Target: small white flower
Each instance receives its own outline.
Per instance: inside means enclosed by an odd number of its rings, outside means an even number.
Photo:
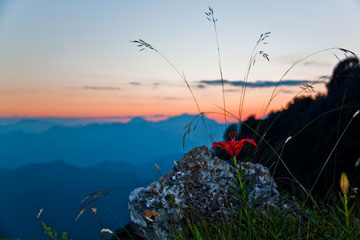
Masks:
[[[354,187],[356,188],[353,188],[354,193],[357,193],[358,191],[358,187]]]
[[[355,164],[355,167],[359,167],[360,165],[360,159],[359,157]]]
[[[39,219],[43,211],[43,208],[41,208],[38,213],[37,216],[38,220]]]
[[[359,114],[360,110],[358,110],[358,111],[354,113],[353,118],[357,116]]]
[[[100,230],[102,231],[101,232],[102,234],[105,233],[113,234],[113,232],[109,229],[104,228]]]

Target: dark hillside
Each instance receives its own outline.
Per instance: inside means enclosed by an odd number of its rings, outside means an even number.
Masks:
[[[327,86],[328,95],[319,95],[314,98],[310,97],[297,98],[282,111],[272,112],[266,119],[260,120],[249,118],[241,128],[240,138],[254,138],[256,142],[260,144],[255,156],[256,161],[264,163],[274,171],[277,159],[272,150],[253,133],[246,125],[258,130],[261,136],[265,134],[265,139],[280,153],[286,139],[291,135],[292,139],[287,142],[282,154],[282,158],[299,181],[309,189],[312,185],[337,141],[356,111],[360,109],[360,71],[359,58],[348,58],[337,65]],[[341,172],[346,171],[350,176],[352,182],[359,186],[360,182],[359,168],[354,165],[360,157],[360,116],[354,118],[329,160],[315,188],[315,192],[320,193],[323,197],[332,186],[339,187],[333,183],[338,182]],[[290,176],[280,162],[275,171],[275,176],[283,188],[295,192],[297,187],[288,180]],[[221,152],[217,150],[218,154],[225,157]],[[231,126],[232,130],[237,126]]]

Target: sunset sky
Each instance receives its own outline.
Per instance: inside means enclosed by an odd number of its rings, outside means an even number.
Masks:
[[[271,95],[273,87],[262,86],[278,81],[286,70],[299,58],[318,50],[334,47],[342,47],[360,54],[360,33],[357,26],[360,21],[360,0],[278,1],[219,1],[191,0],[173,1],[71,0],[56,1],[42,0],[0,0],[0,117],[18,116],[39,117],[87,117],[142,116],[153,117],[177,115],[184,113],[197,113],[197,109],[190,93],[183,81],[165,60],[151,50],[140,51],[130,40],[142,39],[151,44],[169,59],[187,78],[203,112],[221,112],[222,96],[218,63],[215,33],[212,23],[207,20],[205,13],[209,6],[213,7],[217,23],[223,74],[225,80],[226,108],[237,116],[241,89],[236,82],[243,80],[251,52],[261,33],[272,31],[266,45],[260,45],[258,49],[269,53],[270,63],[259,56],[248,80],[254,84],[248,86],[244,106],[244,117],[254,114],[259,115],[260,111]],[[334,54],[343,59],[343,54],[338,51],[320,53],[296,66],[283,80],[301,80],[297,86],[281,86],[282,91],[271,105],[271,109],[280,109],[299,91],[301,83],[315,80],[322,76],[330,76],[334,67],[338,61]],[[324,82],[314,85],[318,92],[325,92]],[[223,119],[219,115],[208,115],[219,120]],[[266,81],[262,85],[257,81]]]

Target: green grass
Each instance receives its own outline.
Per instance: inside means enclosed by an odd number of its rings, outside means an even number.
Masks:
[[[180,240],[191,239],[201,240],[210,239],[214,240],[237,239],[320,239],[360,239],[360,207],[359,200],[354,198],[350,193],[346,195],[349,200],[348,206],[349,210],[348,218],[346,217],[345,206],[343,199],[345,199],[342,193],[340,198],[333,199],[319,202],[315,205],[311,203],[303,206],[298,210],[292,208],[286,209],[276,209],[272,208],[263,210],[245,207],[236,211],[232,219],[218,219],[215,223],[208,219],[201,222],[190,223],[185,231],[177,235],[176,239]],[[300,207],[304,200],[291,200]]]
[[[68,237],[68,233],[66,232],[62,232],[59,237],[59,235],[55,229],[53,229],[49,226],[48,226],[43,222],[42,221],[42,226],[44,231],[44,235],[48,237],[49,239],[56,240],[72,240],[72,239]]]
[[[191,219],[186,219],[188,224],[186,230],[181,233],[177,234],[176,239],[181,240],[189,239],[200,240],[210,239],[213,240],[217,239],[221,240],[230,239],[248,239],[252,240],[265,239],[300,239],[360,239],[360,205],[354,194],[356,194],[355,190],[350,187],[349,180],[344,172],[339,183],[341,191],[338,198],[334,198],[323,201],[307,204],[308,194],[302,200],[291,197],[282,196],[278,208],[268,206],[263,208],[252,208],[248,206],[248,190],[242,182],[243,173],[240,168],[237,168],[237,177],[233,180],[234,188],[238,191],[231,197],[241,202],[242,207],[234,211],[229,218],[213,220],[207,219],[197,222],[191,222]],[[234,164],[236,166],[236,158],[233,158]],[[283,204],[288,204],[287,208]]]

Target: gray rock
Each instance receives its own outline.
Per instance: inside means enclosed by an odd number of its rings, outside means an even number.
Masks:
[[[188,153],[179,161],[175,167],[159,180],[152,183],[146,187],[138,188],[132,191],[129,197],[129,206],[131,223],[139,233],[147,239],[173,239],[176,234],[184,230],[186,226],[189,222],[194,222],[209,218],[213,221],[221,219],[228,219],[235,215],[238,209],[242,207],[242,201],[237,201],[233,196],[240,191],[238,187],[234,186],[234,179],[237,175],[233,165],[214,156],[207,147],[203,146],[194,149]],[[247,207],[252,207],[261,208],[269,205],[278,208],[279,194],[276,188],[276,184],[271,177],[268,169],[260,164],[255,164],[247,162],[240,162],[241,168],[244,172],[242,180],[245,190],[247,198]]]

